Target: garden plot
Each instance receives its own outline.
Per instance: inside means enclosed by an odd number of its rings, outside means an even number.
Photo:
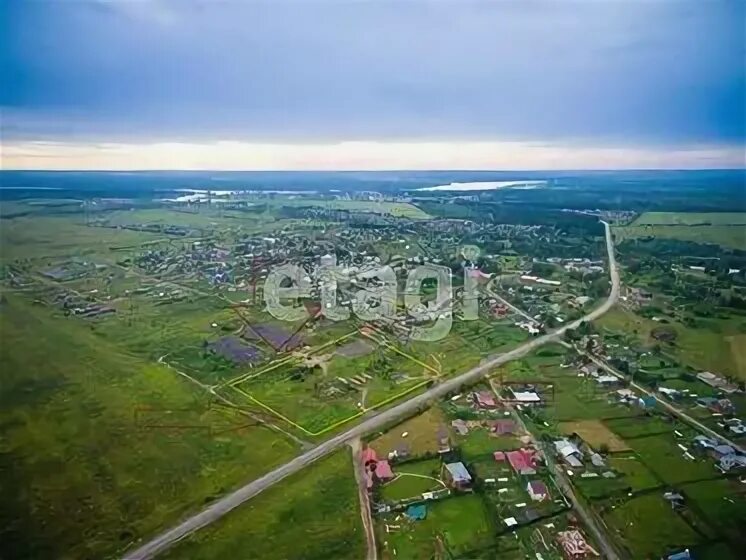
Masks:
[[[345,356],[344,349],[354,342],[357,349],[363,344],[373,344],[366,339],[345,335],[334,344],[328,343],[314,349],[300,349],[277,359],[258,371],[236,379],[229,384],[252,403],[309,433],[313,434],[360,415],[367,410],[374,409],[427,384],[432,378],[432,372],[392,344],[377,346],[375,350],[366,354],[356,351],[353,356]]]
[[[576,434],[595,450],[605,446],[611,452],[626,451],[630,449],[626,442],[606,427],[604,423],[598,420],[580,420],[582,421],[563,422],[558,425],[561,432],[566,435]]]
[[[627,453],[613,454],[608,460],[609,466],[616,472],[622,475],[622,479],[625,484],[632,491],[644,490],[656,487],[661,485],[661,481],[654,475],[636,455]]]
[[[419,521],[410,521],[402,514],[392,513],[383,515],[377,519],[378,542],[382,544],[382,554],[384,558],[397,558],[403,560],[415,560],[440,556],[462,558],[477,558],[472,552],[485,548],[489,549],[494,545],[492,517],[478,495],[458,496],[426,504],[426,518]]]
[[[407,456],[414,457],[437,452],[439,445],[439,431],[445,427],[443,415],[438,407],[431,407],[426,411],[403,422],[370,442],[369,446],[373,448],[379,456],[385,457],[397,450],[404,450]]]
[[[655,435],[672,433],[677,427],[676,422],[665,417],[642,415],[641,416],[610,419],[604,422],[611,430],[623,438],[630,439]]]
[[[691,547],[704,540],[669,504],[660,494],[655,493],[634,498],[620,505],[608,505],[603,514],[604,520],[630,553],[631,557],[637,559],[658,558],[687,547]]]
[[[637,438],[629,442],[634,450],[649,469],[659,478],[666,483],[674,485],[692,481],[711,479],[718,475],[712,460],[708,458],[700,458],[690,459],[684,456],[684,450],[678,446],[689,447],[683,443],[679,444],[673,437],[666,435],[655,435],[653,436]]]
[[[681,485],[681,491],[686,499],[686,506],[699,514],[724,538],[732,542],[737,542],[742,546],[746,545],[746,536],[742,530],[746,525],[746,485],[735,479],[719,479]]]

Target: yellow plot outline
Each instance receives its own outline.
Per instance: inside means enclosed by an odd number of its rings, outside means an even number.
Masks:
[[[278,360],[260,371],[255,373],[241,375],[219,386],[218,388],[228,386],[255,404],[291,426],[312,437],[318,437],[364,415],[369,411],[378,409],[419,389],[431,382],[432,378],[427,379],[413,386],[387,398],[348,417],[333,423],[317,431],[312,431],[297,423],[270,406],[256,398],[246,391],[238,386],[246,381],[257,377],[288,363],[298,357],[288,356]],[[315,354],[331,345],[334,345],[355,335],[361,335],[401,355],[435,374],[438,378],[442,372],[396,347],[385,339],[381,340],[360,330],[356,330],[311,350],[310,355]]]

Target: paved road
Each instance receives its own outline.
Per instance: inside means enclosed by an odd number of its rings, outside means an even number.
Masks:
[[[435,386],[425,392],[367,419],[345,432],[331,438],[285,464],[220,499],[201,511],[162,533],[138,548],[125,554],[124,560],[147,560],[170,547],[180,540],[215,521],[266,489],[343,446],[349,441],[382,429],[409,415],[452,392],[457,392],[464,386],[472,385],[497,367],[527,355],[545,344],[556,341],[568,330],[577,328],[582,322],[595,320],[608,311],[617,301],[620,289],[619,280],[610,228],[607,223],[603,222],[605,229],[610,275],[612,284],[609,296],[603,304],[585,316],[554,331],[535,338],[515,349],[492,358],[464,373]]]

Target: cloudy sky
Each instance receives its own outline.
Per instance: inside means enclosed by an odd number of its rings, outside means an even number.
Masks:
[[[744,0],[369,0],[166,1],[0,0],[2,148],[3,168],[160,168],[269,169],[492,168],[743,167],[746,121]]]

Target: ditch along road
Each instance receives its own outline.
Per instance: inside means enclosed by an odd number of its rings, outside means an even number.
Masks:
[[[365,420],[345,432],[331,438],[276,469],[245,485],[215,502],[202,511],[184,520],[174,527],[163,532],[139,547],[125,554],[122,560],[149,560],[191,534],[219,519],[251,498],[284,479],[345,445],[350,441],[387,427],[450,393],[459,391],[462,387],[474,384],[487,375],[493,369],[511,361],[524,357],[547,343],[559,341],[566,331],[577,328],[582,322],[595,320],[607,312],[618,300],[620,289],[620,280],[614,253],[614,248],[610,227],[605,221],[604,224],[609,266],[611,289],[608,297],[603,304],[583,317],[549,333],[539,336],[512,350],[484,361],[479,365],[456,377],[447,380],[410,399]]]

